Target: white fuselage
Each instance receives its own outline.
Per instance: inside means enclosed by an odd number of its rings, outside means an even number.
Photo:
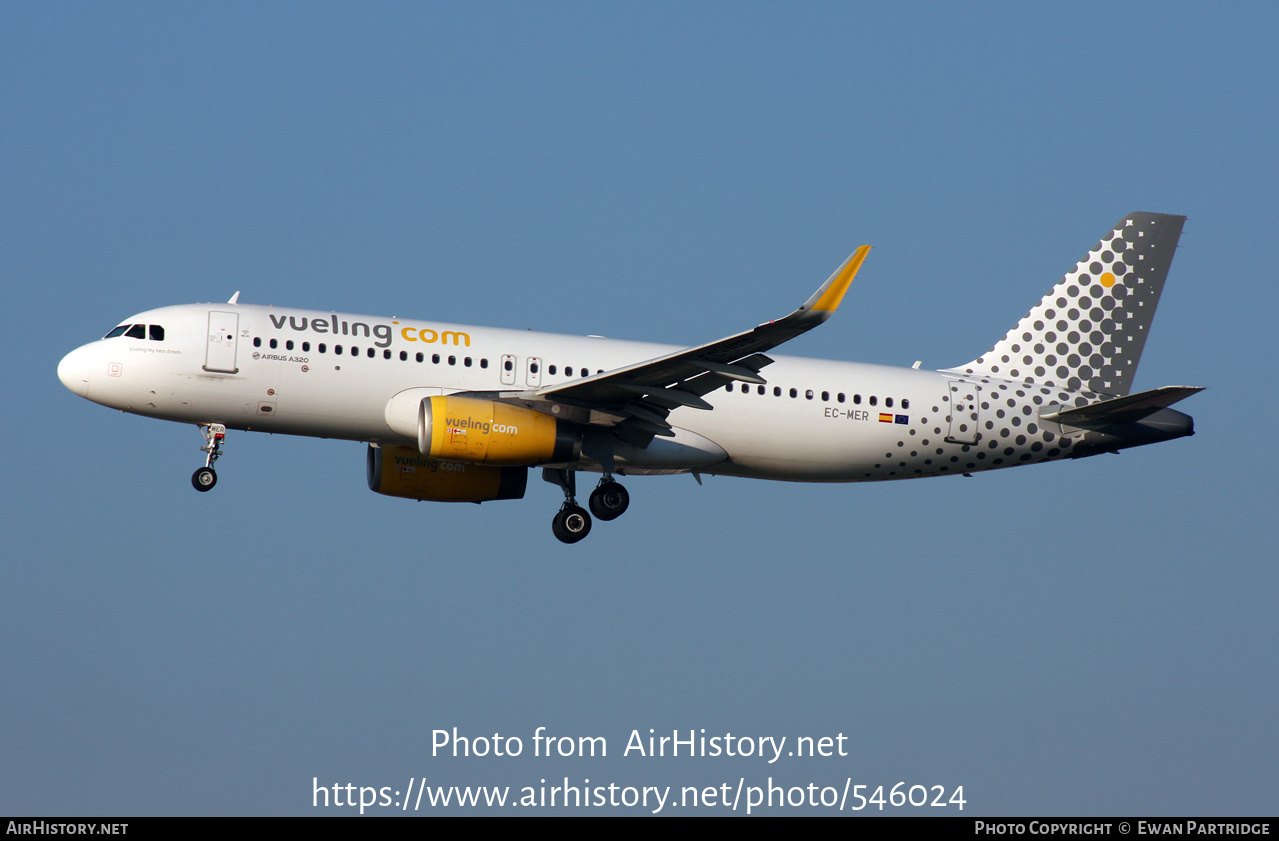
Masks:
[[[97,403],[140,415],[195,424],[219,423],[237,429],[407,445],[418,441],[388,424],[388,407],[396,395],[412,389],[414,397],[460,392],[526,392],[662,356],[679,348],[656,344],[238,304],[205,304],[168,307],[141,313],[124,323],[148,327],[88,344],[67,355],[58,374],[71,390]],[[704,396],[714,409],[676,408],[667,418],[677,434],[616,463],[620,473],[699,472],[792,481],[850,482],[910,478],[1012,466],[1072,455],[1073,431],[1039,419],[1041,409],[1084,404],[1096,395],[982,376],[780,356],[760,373],[768,385],[734,383]],[[568,468],[599,469],[586,458]],[[152,326],[162,327],[162,339],[152,338]],[[672,450],[664,441],[686,445]]]

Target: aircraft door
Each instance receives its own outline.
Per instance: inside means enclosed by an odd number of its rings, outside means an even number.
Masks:
[[[526,385],[530,387],[539,387],[542,367],[541,359],[537,357],[529,357],[526,361]]]
[[[501,383],[504,385],[514,385],[516,378],[516,356],[508,354],[502,354],[500,361],[500,367]]]
[[[950,381],[950,427],[946,440],[951,443],[970,444],[976,443],[979,429],[980,417],[980,389],[977,384],[963,381]]]
[[[208,318],[208,329],[206,353],[206,361],[203,367],[207,372],[237,373],[236,358],[238,326],[238,313],[211,312]]]

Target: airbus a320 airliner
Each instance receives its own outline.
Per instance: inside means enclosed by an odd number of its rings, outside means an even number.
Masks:
[[[1132,395],[1131,386],[1185,219],[1179,216],[1135,212],[1121,219],[995,347],[965,365],[936,371],[767,355],[774,348],[822,323],[835,312],[870,249],[862,245],[795,313],[735,335],[691,348],[604,339],[240,304],[238,291],[228,303],[173,306],[140,313],[62,359],[57,374],[68,389],[94,402],[130,413],[198,425],[205,439],[205,462],[191,477],[197,491],[211,490],[228,429],[367,441],[367,479],[374,492],[417,500],[481,502],[524,497],[529,467],[563,490],[565,501],[551,523],[554,535],[567,544],[583,539],[595,518],[610,521],[626,511],[630,498],[617,476],[686,473],[810,482],[860,482],[962,474],[1108,452],[1194,434],[1192,417],[1168,407],[1202,389],[1172,385]],[[583,510],[577,502],[575,476],[580,471],[603,474]]]

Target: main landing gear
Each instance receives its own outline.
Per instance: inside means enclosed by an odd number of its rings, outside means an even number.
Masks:
[[[610,521],[617,518],[626,511],[629,505],[629,494],[623,486],[610,477],[606,477],[601,479],[598,485],[592,492],[588,501],[591,512],[599,519],[603,521]]]
[[[559,485],[564,492],[565,502],[552,520],[552,531],[556,538],[567,544],[575,543],[586,537],[591,529],[591,517],[576,501],[575,471],[549,468],[543,470],[543,478],[550,483]],[[615,519],[625,512],[629,505],[629,495],[625,488],[607,474],[591,493],[588,502],[591,512],[603,522]]]
[[[220,449],[225,440],[226,426],[222,424],[211,423],[199,427],[206,440],[206,445],[200,449],[207,453],[206,464],[194,472],[191,478],[192,485],[197,491],[206,492],[212,489],[218,480],[213,465],[221,454]]]
[[[570,501],[566,501],[552,521],[552,530],[555,537],[564,543],[569,544],[575,543],[585,538],[591,529],[591,518],[584,509]]]

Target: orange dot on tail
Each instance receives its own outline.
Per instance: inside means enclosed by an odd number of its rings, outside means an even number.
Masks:
[[[1112,287],[1116,283],[1116,278],[1114,274],[1110,272],[1104,272],[1099,279],[1102,286],[1108,288]]]

